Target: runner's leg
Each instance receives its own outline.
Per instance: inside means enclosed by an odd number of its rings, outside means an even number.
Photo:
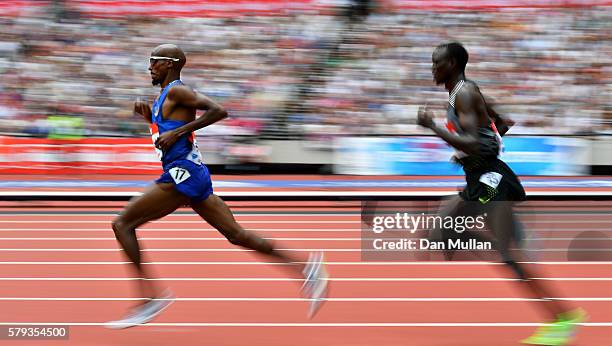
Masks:
[[[304,262],[292,257],[288,252],[276,250],[271,242],[258,236],[256,233],[244,229],[238,224],[229,208],[223,200],[216,195],[212,194],[205,200],[198,203],[192,203],[193,210],[212,226],[218,230],[231,243],[245,248],[254,250],[264,255],[269,256],[286,263],[293,265],[295,269],[292,273],[300,273],[298,277],[302,278],[301,274],[304,268],[304,264],[299,262]]]
[[[133,264],[140,279],[139,282],[142,297],[155,297],[159,292],[151,281],[145,280],[153,277],[149,270],[142,265],[139,243],[136,234],[136,229],[147,222],[161,218],[173,212],[181,206],[188,203],[188,198],[175,190],[172,183],[161,183],[152,185],[140,196],[134,197],[125,208],[112,222],[112,227],[116,237],[126,255]]]
[[[497,241],[497,248],[504,262],[507,266],[521,281],[531,296],[531,298],[542,299],[540,305],[551,320],[554,320],[561,314],[571,310],[564,302],[558,300],[554,300],[554,296],[550,290],[538,280],[534,280],[535,273],[524,265],[516,261],[516,255],[510,251],[513,241],[515,222],[513,222],[513,211],[511,206],[507,203],[493,202],[491,207],[488,212],[487,220],[489,227],[495,234]]]

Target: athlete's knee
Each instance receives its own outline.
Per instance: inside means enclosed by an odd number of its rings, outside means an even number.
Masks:
[[[115,234],[116,235],[121,232],[121,228],[122,222],[119,218],[112,219],[111,226]]]
[[[275,250],[270,242],[246,230],[240,229],[240,230],[227,234],[226,237],[231,244],[255,250],[259,252],[266,253],[271,253]]]
[[[245,243],[244,238],[240,233],[242,232],[237,232],[237,233],[229,235],[226,236],[227,240],[232,244],[234,245],[241,246]]]
[[[128,233],[133,231],[129,226],[127,222],[121,217],[116,217],[111,223],[112,228],[116,237],[116,238],[120,238],[124,237]]]
[[[523,269],[516,261],[512,260],[504,260],[504,263],[509,266],[516,275],[521,281],[529,281],[532,279],[528,277]]]

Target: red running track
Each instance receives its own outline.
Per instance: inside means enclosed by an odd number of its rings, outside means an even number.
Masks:
[[[306,318],[307,302],[299,298],[299,282],[291,278],[287,265],[270,264],[256,254],[233,247],[194,215],[185,210],[148,225],[139,232],[146,250],[145,259],[164,283],[173,289],[179,300],[149,325],[120,331],[104,329],[103,323],[120,317],[137,299],[130,271],[109,227],[117,208],[51,208],[15,207],[0,209],[0,324],[70,324],[71,328],[69,341],[0,341],[4,345],[324,345],[517,345],[519,340],[530,334],[543,319],[532,302],[528,301],[503,267],[495,263],[467,261],[441,262],[436,254],[427,262],[416,255],[404,262],[362,262],[360,251],[360,217],[357,205],[306,204],[292,208],[254,208],[250,205],[236,204],[236,218],[246,227],[274,240],[280,248],[297,249],[297,255],[305,259],[310,249],[325,249],[331,277],[331,296],[323,309],[312,321]],[[581,330],[576,345],[602,346],[612,344],[612,263],[566,262],[567,250],[574,238],[586,231],[598,232],[602,246],[611,248],[612,212],[602,204],[585,211],[584,206],[549,203],[530,208],[532,212],[521,216],[526,228],[533,231],[534,256],[546,262],[530,264],[569,304],[583,306],[592,317]]]

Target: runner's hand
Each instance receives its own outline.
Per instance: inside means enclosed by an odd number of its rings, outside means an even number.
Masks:
[[[133,113],[139,115],[143,117],[150,122],[152,117],[152,112],[150,107],[148,103],[139,98],[134,102]]]
[[[179,135],[174,131],[168,131],[163,133],[158,137],[158,138],[155,143],[156,148],[160,149],[164,152],[168,150],[179,138]]]
[[[426,106],[422,106],[420,107],[419,107],[417,119],[417,124],[427,128],[433,128],[435,124],[433,120],[434,115],[432,111]]]

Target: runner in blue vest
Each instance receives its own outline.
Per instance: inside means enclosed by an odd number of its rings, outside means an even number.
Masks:
[[[146,223],[163,217],[183,206],[188,205],[207,222],[214,227],[233,244],[254,250],[270,257],[290,264],[295,277],[304,279],[303,291],[311,300],[309,315],[313,316],[321,305],[327,292],[327,275],[321,253],[311,253],[308,260],[299,261],[288,254],[278,250],[268,241],[241,227],[224,201],[214,194],[209,172],[204,164],[194,135],[195,131],[215,123],[227,117],[228,113],[218,103],[186,86],[180,79],[180,72],[187,61],[184,52],[175,45],[164,44],[155,48],[150,57],[150,71],[153,85],[160,85],[161,92],[151,109],[147,103],[135,102],[134,111],[150,123],[151,133],[156,152],[162,163],[163,175],[140,196],[135,197],[112,223],[115,236],[136,270],[139,280],[141,295],[151,299],[137,307],[122,320],[109,322],[109,328],[126,328],[148,322],[171,304],[174,298],[169,290],[160,288],[150,280],[152,276],[147,268],[142,265],[139,245],[136,235],[136,229]],[[202,116],[196,118],[196,110],[206,110]]]

